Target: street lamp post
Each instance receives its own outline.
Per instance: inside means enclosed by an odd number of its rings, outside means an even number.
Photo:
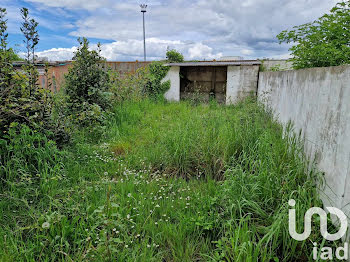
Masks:
[[[141,7],[141,11],[143,15],[143,30],[144,46],[144,61],[146,61],[146,48],[145,33],[145,16],[147,5],[145,4],[141,4],[140,7]]]

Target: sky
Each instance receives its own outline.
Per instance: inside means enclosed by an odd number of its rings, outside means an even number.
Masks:
[[[147,60],[155,60],[164,59],[167,48],[181,51],[187,60],[207,60],[218,59],[223,56],[241,56],[245,59],[266,58],[289,58],[288,44],[279,44],[276,35],[286,29],[290,29],[294,26],[313,21],[327,12],[336,4],[337,0],[157,0],[131,1],[123,0],[1,0],[0,7],[7,8],[8,29],[10,46],[14,47],[16,51],[23,52],[23,37],[19,29],[21,21],[20,8],[27,7],[31,16],[39,22],[40,41],[37,47],[37,56],[48,57],[50,61],[63,60],[70,60],[77,46],[77,37],[85,37],[89,39],[93,49],[99,41],[102,45],[102,55],[110,61],[128,61],[143,60],[143,37],[142,16],[139,5],[143,3],[148,5],[145,16]]]

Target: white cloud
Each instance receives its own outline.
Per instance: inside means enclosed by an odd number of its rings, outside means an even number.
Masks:
[[[70,8],[83,9],[92,10],[106,6],[109,6],[113,3],[109,0],[97,0],[99,1],[93,0],[26,0],[30,2],[42,4],[51,7],[59,7]]]
[[[299,24],[311,21],[328,11],[337,2],[326,0],[250,0],[242,2],[238,0],[219,0],[215,1],[209,0],[201,0],[193,1],[189,5],[187,0],[175,0],[171,1],[163,1],[163,4],[154,6],[150,5],[146,17],[146,33],[149,38],[188,40],[205,43],[212,48],[214,53],[223,53],[227,55],[240,55],[240,51],[244,50],[242,54],[249,56],[253,54],[258,56],[265,55],[274,55],[276,51],[283,53],[287,52],[287,46],[279,45],[276,39],[276,35],[283,30]],[[134,39],[142,39],[142,20],[137,3],[133,2],[115,4],[109,13],[95,13],[81,19],[77,23],[77,29],[70,34],[76,36],[85,36],[104,39],[112,39],[116,41]],[[237,45],[241,47],[234,54],[231,48],[224,49],[225,42],[232,46]],[[190,54],[196,55],[194,52],[200,52],[197,49]]]
[[[73,55],[77,48],[76,47],[72,47],[70,48],[54,48],[39,52],[35,53],[40,57],[48,57],[50,61],[58,61],[71,60],[73,56]]]
[[[213,48],[210,47],[202,44],[203,43],[197,43],[188,49],[189,58],[192,59],[216,59],[221,57],[222,55],[222,53],[213,54]]]
[[[220,53],[214,53],[212,48],[202,43],[189,43],[177,40],[166,40],[155,38],[150,38],[146,40],[147,60],[156,60],[165,59],[165,53],[168,48],[172,49],[174,48],[184,54],[187,58],[200,60],[205,59],[217,59],[223,55]],[[117,41],[101,45],[101,55],[110,61],[143,60],[143,40],[128,40],[126,41]],[[36,53],[41,57],[47,57],[52,61],[69,60],[73,57],[73,53],[76,51],[77,47],[70,48],[54,48]],[[92,45],[91,48],[96,48],[96,45]]]
[[[287,54],[289,45],[279,45],[275,35],[285,29],[314,20],[330,10],[338,0],[215,0],[194,0],[190,2],[186,0],[144,0],[148,5],[146,16],[146,36],[149,42],[147,46],[150,58],[163,57],[165,45],[174,45],[182,51],[187,59],[194,59],[201,58],[212,59],[222,54],[226,56],[238,56],[243,55],[247,58],[277,56]],[[53,12],[57,10],[71,13],[72,18],[63,17],[61,21],[48,22],[47,27],[51,29],[58,26],[72,30],[68,33],[72,36],[111,40],[116,42],[105,45],[106,56],[115,59],[142,59],[142,18],[139,6],[140,0],[131,0],[127,1],[117,0],[27,0]],[[180,41],[177,45],[172,41]]]
[[[243,55],[251,55],[255,52],[249,49],[242,49],[241,52]]]
[[[270,58],[275,59],[287,59],[291,58],[291,55],[288,53],[283,53],[285,54],[275,55],[270,57]]]

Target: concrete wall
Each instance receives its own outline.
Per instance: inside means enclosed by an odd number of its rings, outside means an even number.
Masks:
[[[256,95],[257,91],[258,81],[259,65],[250,65],[248,66],[228,66],[227,69],[226,99],[226,104],[232,104],[237,102],[251,95]],[[171,67],[167,75],[162,81],[163,82],[170,80],[171,82],[171,86],[169,90],[165,93],[165,98],[170,101],[180,101],[180,66],[171,66]]]
[[[109,67],[113,70],[118,72],[121,76],[132,73],[135,73],[137,69],[144,67],[145,67],[152,62],[144,62],[137,61],[127,62],[109,61],[106,62],[106,63],[108,67]]]
[[[265,59],[267,60],[262,60],[262,64],[265,71],[271,71],[271,68],[278,67],[281,69],[279,71],[291,70],[293,67],[293,63],[290,61],[283,59]]]
[[[50,66],[49,71],[49,76],[51,79],[51,84],[52,82],[51,89],[53,91],[58,91],[64,84],[64,79],[65,81],[64,75],[68,73],[69,69],[72,65],[72,61],[68,61],[64,62],[59,62],[55,65]],[[113,70],[119,73],[122,77],[126,75],[135,73],[137,69],[145,67],[152,62],[143,62],[135,61],[127,62],[109,61],[105,64]],[[47,80],[43,73],[40,74],[39,84],[43,87],[47,88]],[[44,68],[41,69],[37,67],[38,70],[44,70]]]
[[[260,73],[259,80],[258,99],[266,105],[272,108],[279,120],[285,124],[290,120],[294,123],[295,131],[301,130],[305,140],[305,149],[307,154],[312,157],[316,157],[319,170],[325,172],[326,187],[322,188],[321,196],[326,206],[334,206],[340,208],[349,216],[350,214],[350,190],[350,66],[337,66],[339,67],[315,68],[295,71],[273,72],[264,72]]]
[[[163,83],[170,80],[170,89],[164,94],[165,98],[169,101],[180,101],[180,67],[178,66],[171,66],[166,76],[162,81],[162,83]]]
[[[226,100],[226,104],[231,104],[235,103],[252,94],[256,95],[257,90],[258,82],[259,65],[255,65],[253,66],[228,66],[227,73],[227,83]]]

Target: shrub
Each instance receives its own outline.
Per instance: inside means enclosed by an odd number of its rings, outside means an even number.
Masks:
[[[330,14],[326,14],[313,22],[294,27],[294,29],[282,31],[277,37],[280,42],[294,43],[290,50],[293,57],[292,60],[295,68],[297,69],[315,67],[338,66],[336,65],[350,64],[350,47],[349,43],[350,35],[350,0],[340,2],[333,8],[331,10]]]
[[[166,55],[167,61],[171,63],[182,62],[184,61],[184,57],[181,53],[174,49],[170,50],[167,50]]]
[[[166,75],[170,67],[165,67],[163,62],[155,61],[150,64],[146,67],[138,69],[136,73],[121,77],[116,73],[112,73],[111,76],[113,88],[112,89],[113,95],[113,99],[118,102],[129,100],[138,100],[142,98],[142,97],[161,98],[164,94],[170,87],[170,83],[169,81],[162,83],[162,80]]]
[[[166,75],[169,70],[169,67],[163,66],[165,65],[161,62],[155,61],[148,65],[148,81],[145,87],[145,93],[146,93],[151,96],[155,97],[159,97],[159,96],[164,94],[169,88],[171,83],[167,82],[161,83],[162,80]]]
[[[148,67],[143,67],[138,69],[137,69],[136,73],[127,75],[122,77],[116,72],[110,72],[112,84],[113,101],[117,102],[121,102],[127,100],[139,100],[145,97],[144,91],[142,87],[146,86],[148,82]]]
[[[52,95],[50,91],[39,87],[37,83],[38,81],[38,74],[34,65],[34,51],[38,41],[38,36],[36,28],[38,24],[35,20],[29,18],[27,9],[24,8],[21,10],[24,21],[21,30],[25,37],[27,51],[26,64],[23,68],[23,73],[14,70],[12,66],[13,51],[7,47],[7,35],[6,31],[7,27],[5,17],[6,13],[6,9],[0,9],[0,50],[0,107],[0,139],[5,137],[11,124],[16,123],[24,124],[32,129],[44,133],[51,138],[59,142],[63,141],[64,134],[60,131],[61,129],[51,120],[52,100]]]
[[[7,56],[8,55],[10,61],[24,61],[24,59],[20,57],[17,53],[13,48],[10,48],[6,51],[8,51],[7,54],[8,52]],[[0,52],[2,52],[1,49]]]
[[[66,82],[65,90],[67,97],[67,106],[74,118],[77,115],[83,116],[84,115],[90,115],[90,113],[84,111],[99,107],[103,111],[107,109],[109,105],[108,93],[110,86],[110,80],[108,72],[104,67],[104,60],[98,51],[93,50],[89,50],[89,42],[85,37],[83,39],[78,39],[80,45],[73,58],[73,67],[69,69],[69,71],[65,78]],[[78,120],[80,124],[85,125],[89,123],[90,119],[83,119],[81,116]]]
[[[51,95],[49,91],[39,88],[29,96],[29,90],[24,88],[27,86],[22,82],[25,76],[18,75],[9,87],[3,89],[0,95],[0,101],[1,105],[0,110],[1,117],[0,121],[1,131],[1,137],[3,137],[7,132],[11,124],[15,122],[25,124],[31,127],[32,129],[37,130],[51,136],[55,137],[55,125],[52,121],[51,116],[51,110],[52,106],[51,101]]]

